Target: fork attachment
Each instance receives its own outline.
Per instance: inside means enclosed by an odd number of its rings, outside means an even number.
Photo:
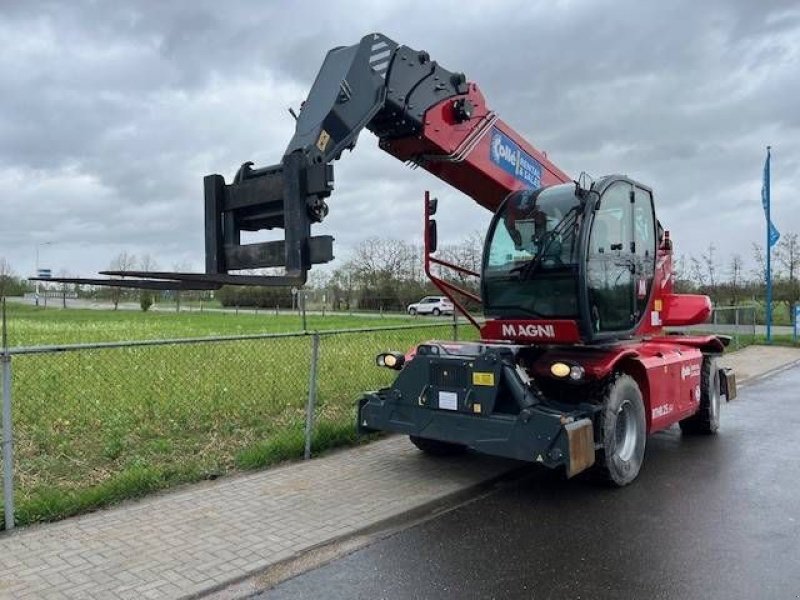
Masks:
[[[333,191],[333,165],[324,163],[311,164],[300,152],[285,155],[281,164],[252,170],[250,162],[243,164],[230,184],[226,184],[222,175],[215,174],[204,177],[205,200],[206,268],[207,279],[214,280],[213,275],[226,273],[230,271],[274,267],[285,267],[285,276],[277,277],[274,282],[284,286],[288,277],[301,286],[305,281],[307,272],[311,265],[328,262],[333,259],[333,236],[310,236],[311,223],[319,222],[326,216],[328,208],[324,200]],[[285,240],[248,244],[241,244],[241,231],[283,228]],[[269,285],[270,279],[264,275],[263,285]]]

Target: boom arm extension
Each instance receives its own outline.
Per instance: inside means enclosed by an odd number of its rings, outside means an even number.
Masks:
[[[415,167],[420,166],[472,197],[478,203],[493,212],[509,192],[526,187],[537,187],[569,181],[569,177],[497,117],[487,106],[480,90],[462,74],[445,70],[424,51],[416,51],[377,33],[365,36],[358,44],[329,50],[297,119],[295,132],[279,164],[255,169],[249,161],[242,165],[229,185],[217,174],[204,177],[206,273],[154,273],[131,271],[103,272],[108,275],[137,277],[137,287],[145,287],[148,280],[179,283],[182,289],[218,287],[225,285],[302,285],[312,265],[333,260],[332,236],[311,236],[311,225],[323,221],[329,209],[325,201],[333,189],[333,163],[346,149],[352,150],[362,129],[367,128],[378,137],[380,148]],[[283,228],[285,241],[241,245],[241,231]],[[283,276],[237,275],[229,271],[284,266]]]

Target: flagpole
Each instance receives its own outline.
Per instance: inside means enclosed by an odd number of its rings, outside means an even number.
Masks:
[[[770,202],[770,154],[771,146],[767,146],[767,159],[764,179],[765,197],[766,225],[766,319],[766,343],[771,344],[772,306],[772,289],[771,266],[771,227]]]

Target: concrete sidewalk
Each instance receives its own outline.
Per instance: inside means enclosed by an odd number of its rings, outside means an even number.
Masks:
[[[31,527],[0,537],[0,598],[173,598],[201,595],[258,572],[309,549],[359,532],[496,478],[520,464],[476,455],[436,460],[419,453],[405,438],[394,437],[364,446],[337,452],[319,459],[256,473],[226,478],[54,524]],[[725,358],[725,363],[737,369],[739,382],[800,361],[800,349],[751,347]]]

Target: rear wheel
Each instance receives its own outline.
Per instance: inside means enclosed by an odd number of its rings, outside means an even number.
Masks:
[[[409,439],[416,447],[425,453],[434,456],[450,456],[464,453],[468,448],[462,445],[410,435]]]
[[[692,434],[713,434],[718,431],[720,423],[720,388],[719,371],[717,365],[716,358],[712,356],[704,356],[702,365],[700,389],[700,403],[698,411],[689,418],[680,421],[679,425],[683,433]]]
[[[438,308],[434,308],[432,312],[432,313],[434,316],[438,316],[441,314],[441,310]]]
[[[619,374],[611,381],[605,391],[601,416],[602,450],[596,469],[597,474],[605,481],[619,487],[629,484],[637,477],[643,462],[646,440],[646,426],[645,411],[641,391],[633,378],[625,374]]]

